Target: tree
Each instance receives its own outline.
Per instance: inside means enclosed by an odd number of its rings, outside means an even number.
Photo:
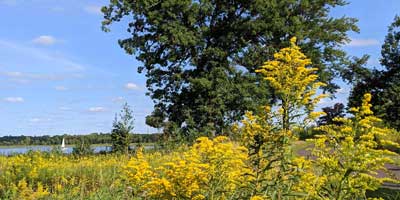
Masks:
[[[116,114],[115,119],[113,124],[113,128],[111,132],[112,144],[112,151],[115,152],[123,153],[127,154],[129,150],[130,141],[131,133],[134,127],[134,123],[133,112],[130,107],[127,103],[125,103],[119,115],[119,119],[117,115]]]
[[[338,117],[343,117],[345,116],[344,109],[344,105],[341,103],[335,103],[333,107],[326,107],[322,108],[322,111],[326,114],[322,116],[321,116],[317,122],[317,123],[319,126],[323,125],[334,124],[339,125],[340,123],[340,122],[333,120]]]
[[[110,31],[109,27],[116,22],[129,20],[127,30],[132,36],[119,40],[119,44],[127,53],[135,56],[144,65],[137,68],[139,73],[146,72],[148,93],[155,103],[153,112],[146,120],[148,124],[154,127],[177,127],[186,130],[204,131],[209,130],[218,134],[226,131],[228,126],[241,119],[246,110],[257,111],[258,105],[265,105],[274,99],[273,90],[254,71],[266,60],[271,60],[275,52],[288,45],[289,38],[296,36],[303,51],[311,60],[318,72],[320,81],[327,83],[323,88],[333,93],[338,87],[333,81],[335,74],[346,72],[347,66],[361,64],[350,60],[344,51],[340,50],[340,45],[348,41],[347,32],[357,30],[356,19],[344,17],[336,18],[329,16],[330,8],[338,6],[343,6],[347,3],[343,0],[295,0],[219,1],[167,0],[163,1],[147,0],[138,1],[126,0],[111,0],[108,6],[101,8],[104,15],[103,30]]]
[[[355,84],[351,92],[349,99],[349,107],[353,107],[358,106],[364,93],[372,93],[372,98],[371,103],[375,106],[371,109],[376,113],[377,116],[381,118],[392,127],[400,131],[400,52],[400,17],[396,15],[394,22],[389,27],[388,33],[382,46],[381,54],[382,56],[380,63],[385,68],[381,70],[373,69],[374,70],[365,69],[367,72],[362,75],[362,79]]]

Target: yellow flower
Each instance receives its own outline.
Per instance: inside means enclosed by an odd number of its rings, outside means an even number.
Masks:
[[[260,196],[253,196],[249,199],[252,200],[264,200],[266,199]]]
[[[211,140],[206,137],[201,137],[197,139],[195,144],[188,149],[181,152],[174,152],[162,155],[158,154],[141,154],[141,156],[133,158],[129,162],[124,171],[136,193],[143,195],[149,198],[160,199],[170,199],[173,197],[178,197],[192,199],[206,199],[209,192],[213,191],[214,197],[231,196],[237,195],[236,190],[246,182],[246,178],[245,174],[251,171],[246,165],[247,159],[247,151],[242,147],[230,141],[227,137],[220,136]]]
[[[333,193],[337,196],[347,196],[355,199],[359,198],[363,198],[366,190],[374,190],[378,188],[383,181],[395,181],[388,178],[380,178],[372,175],[381,170],[385,170],[385,164],[393,162],[392,158],[389,155],[387,150],[377,149],[378,144],[384,144],[392,130],[382,127],[379,122],[382,121],[373,115],[370,102],[371,94],[365,94],[361,106],[356,108],[351,109],[354,115],[354,119],[338,118],[334,120],[342,123],[342,125],[327,125],[317,128],[323,133],[313,140],[315,147],[311,153],[316,157],[315,164],[315,171],[314,173],[316,177],[323,177],[323,182],[319,187],[330,188],[329,192]],[[321,196],[322,192],[317,195]]]

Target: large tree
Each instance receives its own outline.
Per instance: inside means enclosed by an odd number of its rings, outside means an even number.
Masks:
[[[388,33],[382,46],[381,54],[382,56],[380,62],[383,69],[374,69],[370,70],[366,69],[361,78],[355,85],[349,98],[349,106],[352,107],[357,106],[362,98],[363,94],[368,93],[372,93],[372,99],[371,103],[373,106],[373,110],[375,113],[392,127],[400,131],[400,17],[396,16],[394,22],[388,27]]]
[[[335,75],[344,73],[353,62],[339,46],[349,41],[347,31],[358,31],[355,18],[342,17],[336,18],[329,15],[330,9],[336,6],[343,6],[347,3],[343,0],[227,0],[223,1],[211,0],[110,0],[110,4],[102,9],[104,15],[103,30],[108,31],[112,23],[122,21],[127,24],[130,37],[119,40],[120,46],[144,64],[138,68],[139,73],[146,72],[148,93],[155,103],[153,114],[147,117],[147,124],[156,127],[172,127],[200,131],[210,130],[214,133],[222,133],[229,124],[240,119],[246,110],[254,110],[260,105],[264,105],[274,97],[273,92],[255,71],[264,62],[272,59],[274,54],[281,48],[289,45],[289,39],[295,35],[298,39],[298,44],[316,67],[321,81],[328,85],[323,89],[333,92],[339,87],[333,82]]]

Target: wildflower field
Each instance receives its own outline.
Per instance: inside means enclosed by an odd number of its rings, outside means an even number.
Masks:
[[[59,154],[40,152],[29,152],[28,154],[18,155],[8,157],[4,156],[0,156],[0,199],[112,199],[114,195],[123,197],[124,187],[121,182],[121,170],[123,165],[127,163],[127,158],[123,156],[109,155],[99,155],[82,157],[78,158],[71,156]]]
[[[96,1],[0,0],[0,19],[4,28],[0,32],[0,200],[304,200],[400,200],[400,0],[102,0]]]
[[[27,154],[7,157],[0,155],[0,199],[272,199],[259,195],[268,192],[273,192],[273,186],[268,184],[277,173],[277,169],[271,170],[266,174],[258,175],[252,166],[248,149],[237,142],[233,142],[226,137],[218,137],[212,140],[202,137],[191,147],[183,146],[172,152],[159,151],[147,152],[140,150],[130,157],[112,154],[77,157],[59,154],[40,152],[31,152]],[[296,164],[291,174],[299,180],[291,180],[289,175],[282,179],[282,185],[286,181],[292,182],[291,189],[294,196],[288,195],[283,199],[336,199],[327,197],[318,197],[318,193],[322,191],[322,187],[330,185],[329,181],[335,181],[339,178],[343,178],[343,174],[335,172],[335,177],[329,177],[312,168],[313,162],[297,155],[293,160]],[[368,174],[360,173],[351,177],[344,187],[350,187],[357,181],[366,188],[376,189],[383,179],[376,182]],[[382,191],[369,192],[373,195],[389,199],[398,199],[399,193],[394,190],[387,189]],[[256,190],[266,189],[256,196]],[[255,182],[259,182],[256,187]]]
[[[0,199],[184,199],[249,199],[253,200],[282,199],[369,199],[368,194],[376,198],[399,199],[399,193],[382,195],[376,192],[385,183],[398,184],[399,180],[390,174],[385,165],[398,163],[398,156],[392,149],[399,149],[398,142],[390,139],[398,133],[382,124],[382,120],[371,111],[371,94],[364,94],[361,106],[350,109],[352,117],[336,117],[333,124],[322,125],[314,128],[317,134],[307,141],[306,155],[297,154],[298,132],[311,124],[322,112],[314,112],[315,104],[327,95],[317,95],[317,89],[324,84],[317,81],[316,69],[308,67],[311,63],[296,44],[296,38],[292,38],[290,47],[284,48],[274,55],[274,60],[266,62],[257,72],[263,75],[275,90],[279,103],[260,107],[257,113],[247,112],[244,120],[232,126],[230,134],[206,137],[199,137],[192,143],[184,143],[171,148],[163,148],[146,151],[138,147],[134,153],[97,155],[68,155],[49,153],[32,152],[22,155],[0,156]]]

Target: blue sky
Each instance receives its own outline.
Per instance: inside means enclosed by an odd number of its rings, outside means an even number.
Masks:
[[[151,112],[153,103],[150,98],[146,96],[145,79],[144,75],[135,71],[140,64],[132,56],[128,56],[117,44],[117,39],[127,37],[124,24],[113,26],[110,33],[101,32],[100,25],[102,16],[98,9],[108,1],[68,0],[0,0],[0,22],[2,26],[0,31],[0,135],[48,135],[68,133],[75,134],[84,134],[94,132],[108,132],[111,128],[114,114],[120,110],[122,104],[126,101],[133,107],[135,118],[135,132],[144,133],[156,131],[144,125],[144,117]],[[380,56],[380,47],[386,34],[388,25],[392,22],[395,15],[400,13],[400,0],[394,0],[378,1],[374,0],[353,0],[350,5],[340,8],[334,8],[332,16],[351,16],[359,19],[360,34],[350,33],[351,43],[343,47],[350,55],[359,56],[365,54],[371,55],[369,66],[378,68],[378,60]],[[348,87],[344,87],[337,93],[338,98],[334,100],[325,100],[320,106],[331,105],[335,102],[344,102],[348,94]]]

